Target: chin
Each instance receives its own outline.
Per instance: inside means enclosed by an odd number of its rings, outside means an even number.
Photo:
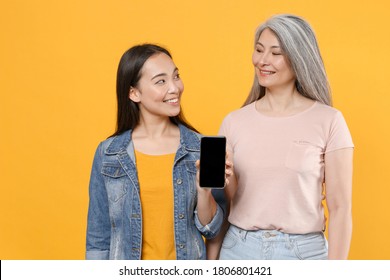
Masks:
[[[168,115],[170,116],[168,117],[175,117],[179,115],[180,113],[180,111],[176,112]]]
[[[274,83],[265,81],[261,81],[260,78],[258,81],[260,86],[267,88],[274,85]]]

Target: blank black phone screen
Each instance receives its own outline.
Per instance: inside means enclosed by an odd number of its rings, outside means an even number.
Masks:
[[[200,175],[199,182],[201,187],[210,188],[223,188],[225,184],[225,166],[226,144],[226,138],[222,136],[206,136],[201,138],[200,165]]]

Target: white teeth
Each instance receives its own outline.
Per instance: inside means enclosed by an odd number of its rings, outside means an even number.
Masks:
[[[164,102],[170,103],[174,103],[178,102],[178,98],[174,98],[174,99],[165,100]]]
[[[260,73],[263,74],[269,75],[274,73],[276,72],[268,71],[262,71],[261,69]]]

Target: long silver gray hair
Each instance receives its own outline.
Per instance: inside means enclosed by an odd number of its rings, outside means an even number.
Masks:
[[[265,29],[269,29],[275,34],[278,39],[280,46],[296,77],[295,85],[298,92],[309,99],[316,100],[327,105],[332,105],[331,94],[330,88],[322,58],[319,49],[315,34],[310,25],[302,18],[294,15],[286,14],[280,14],[272,17],[257,28],[255,35],[255,46],[261,34]],[[265,88],[260,85],[255,73],[253,85],[251,90],[243,106],[251,103],[261,98],[265,95]]]

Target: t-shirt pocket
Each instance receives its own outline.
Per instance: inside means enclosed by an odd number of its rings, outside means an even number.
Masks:
[[[285,166],[290,169],[300,173],[312,171],[314,168],[319,166],[323,160],[323,153],[322,148],[311,143],[306,141],[295,141],[291,143],[291,144],[285,160]]]

